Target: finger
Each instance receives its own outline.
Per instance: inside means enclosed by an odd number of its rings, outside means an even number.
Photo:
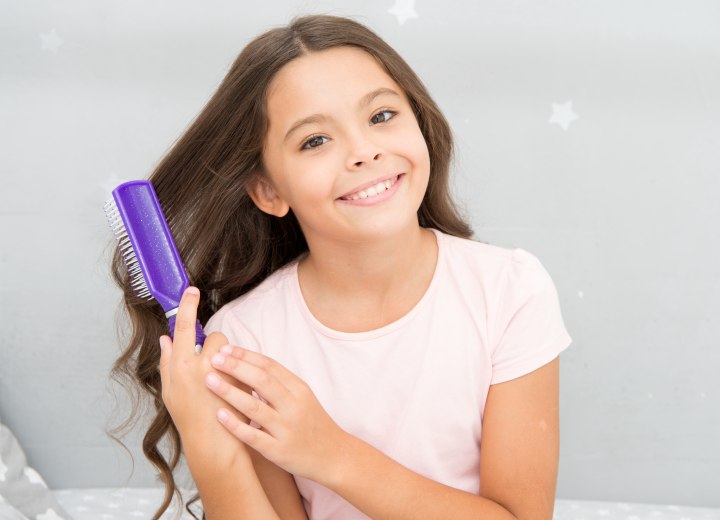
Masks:
[[[164,335],[159,337],[159,341],[161,350],[159,366],[161,381],[165,382],[169,381],[169,365],[172,353],[172,342],[168,336]]]
[[[229,347],[227,337],[220,332],[212,332],[206,339],[201,352],[201,356],[210,359],[215,354],[221,351],[221,347]],[[238,381],[230,376],[223,373],[221,373],[221,377],[230,384],[247,392],[247,393],[251,393],[251,388],[247,385]]]
[[[271,435],[248,424],[238,419],[233,413],[226,409],[222,408],[217,412],[217,417],[221,424],[232,434],[240,440],[260,453],[270,460],[269,453],[277,442]]]
[[[279,417],[278,412],[268,405],[249,393],[239,389],[226,382],[218,375],[214,373],[211,373],[206,376],[206,384],[210,390],[225,401],[245,417],[255,422],[272,433]]]
[[[203,346],[202,353],[203,356],[212,357],[212,355],[221,351],[221,347],[228,344],[228,339],[223,333],[219,332],[214,332],[207,336]]]
[[[174,347],[179,348],[178,356],[183,357],[191,353],[194,354],[196,341],[195,326],[197,314],[197,309],[200,299],[200,294],[198,289],[191,286],[186,289],[181,298],[176,317],[174,332]]]
[[[280,363],[269,357],[259,353],[236,346],[229,345],[221,348],[221,353],[238,360],[242,360],[264,370],[279,380],[290,392],[295,393],[305,386],[305,382],[295,374]]]
[[[172,342],[169,336],[164,335],[159,338],[160,347],[161,351],[160,356],[159,368],[161,383],[161,396],[164,403],[167,404],[169,396],[168,392],[171,385],[171,377],[170,362],[172,355]]]
[[[272,405],[271,406],[280,412],[282,412],[291,395],[287,388],[274,375],[262,368],[247,362],[243,359],[238,359],[234,357],[229,357],[220,353],[213,356],[211,360],[212,365],[220,371],[233,377],[239,381],[248,385]]]

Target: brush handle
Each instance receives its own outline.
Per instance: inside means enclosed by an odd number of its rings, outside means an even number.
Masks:
[[[196,319],[196,345],[203,346],[206,338],[201,323]],[[168,325],[171,338],[174,340],[174,334],[176,318],[176,314],[174,314],[168,318]]]
[[[136,282],[146,290],[143,294],[148,293],[158,302],[166,313],[178,307],[184,290],[189,284],[188,277],[151,181],[130,181],[119,186],[111,192],[131,246],[128,268],[132,262],[142,275]]]

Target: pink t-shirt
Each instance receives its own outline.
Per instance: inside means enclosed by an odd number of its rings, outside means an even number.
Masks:
[[[222,331],[230,342],[257,351],[280,362],[309,385],[324,408],[342,429],[364,440],[408,468],[435,481],[476,494],[479,493],[479,455],[483,412],[490,385],[520,377],[550,362],[572,342],[562,319],[557,293],[551,278],[536,257],[522,249],[509,249],[459,238],[435,230],[439,253],[435,272],[425,295],[408,314],[381,329],[357,333],[338,332],[323,325],[311,313],[302,296],[295,261],[274,273],[255,289],[222,307],[207,323],[206,332]],[[363,519],[368,518],[334,492],[306,478],[295,478],[310,519]]]

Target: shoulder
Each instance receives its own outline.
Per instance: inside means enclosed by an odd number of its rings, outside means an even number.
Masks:
[[[506,290],[509,286],[526,285],[546,281],[549,276],[540,261],[533,253],[521,248],[508,248],[475,240],[462,238],[438,232],[447,262],[447,269],[457,277],[461,277],[467,282],[477,281],[487,288],[492,287],[497,291]]]
[[[233,342],[238,343],[242,342],[247,343],[250,335],[245,324],[252,323],[261,323],[269,317],[277,317],[282,310],[288,308],[287,301],[293,294],[295,277],[296,261],[294,261],[275,271],[256,287],[246,293],[222,306],[216,313],[212,315],[204,327],[207,334],[216,331],[221,331]]]

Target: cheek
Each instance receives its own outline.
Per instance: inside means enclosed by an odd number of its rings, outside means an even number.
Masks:
[[[298,203],[302,204],[320,199],[324,199],[333,194],[335,177],[333,173],[339,169],[336,162],[329,160],[329,153],[322,157],[317,157],[310,159],[302,159],[286,166],[285,187],[291,203]]]
[[[416,137],[413,142],[413,154],[419,166],[421,165],[427,170],[427,174],[429,175],[430,165],[430,161],[429,150],[426,142],[421,132],[418,130]]]

